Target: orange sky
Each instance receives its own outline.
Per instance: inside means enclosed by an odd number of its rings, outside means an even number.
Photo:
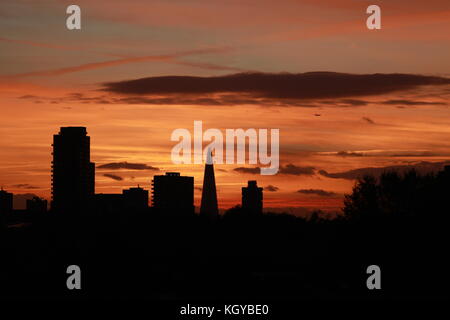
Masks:
[[[422,3],[401,0],[380,1],[338,0],[318,1],[275,1],[263,0],[217,1],[75,1],[82,9],[82,30],[68,31],[65,26],[65,9],[71,1],[30,1],[18,0],[0,2],[0,97],[1,105],[0,130],[0,184],[12,193],[32,193],[48,198],[50,193],[50,169],[52,136],[63,126],[86,126],[91,137],[92,160],[99,165],[116,162],[141,163],[160,168],[160,172],[144,170],[97,170],[96,192],[117,193],[126,187],[139,185],[149,188],[152,175],[171,170],[194,176],[196,187],[202,185],[203,165],[172,165],[170,158],[171,147],[170,134],[176,128],[193,129],[193,120],[202,120],[205,128],[280,128],[280,162],[282,166],[292,164],[300,168],[314,167],[311,174],[281,173],[275,176],[262,176],[234,171],[239,165],[216,165],[219,205],[228,208],[240,202],[240,189],[249,179],[256,179],[261,187],[276,186],[277,191],[265,191],[265,207],[275,207],[302,213],[302,208],[336,210],[341,204],[342,195],[350,191],[355,180],[329,177],[319,172],[338,173],[360,168],[415,164],[424,161],[440,164],[450,160],[449,85],[430,85],[354,97],[300,99],[291,105],[271,98],[261,104],[242,101],[230,105],[177,103],[180,94],[170,96],[171,103],[126,103],[127,94],[101,90],[104,83],[168,75],[205,77],[220,76],[247,71],[266,73],[328,71],[356,74],[399,73],[446,77],[450,75],[449,51],[450,1],[430,0]],[[370,31],[365,26],[365,10],[369,4],[378,4],[382,10],[382,30]],[[194,100],[203,97],[216,98],[216,93],[195,95]],[[302,190],[321,190],[329,193],[298,193]],[[113,180],[103,174],[119,175],[123,180]],[[196,205],[200,200],[200,192],[196,191]]]

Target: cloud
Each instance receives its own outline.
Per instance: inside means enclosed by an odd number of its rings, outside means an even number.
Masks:
[[[22,189],[39,189],[39,187],[34,186],[27,184],[14,184],[16,185],[12,185],[12,187]]]
[[[160,62],[180,64],[215,70],[230,71],[242,71],[242,69],[236,68],[219,66],[219,65],[199,63],[194,63],[179,61],[178,59],[182,57],[203,54],[228,52],[232,49],[229,48],[209,48],[203,49],[191,50],[168,54],[133,57],[124,57],[117,59],[90,63],[74,66],[50,70],[32,72],[3,76],[5,78],[20,78],[36,76],[57,76],[72,73],[83,71],[92,70],[108,67],[124,65],[125,64],[147,62]]]
[[[265,187],[264,186],[264,190],[270,192],[274,192],[279,191],[279,187],[273,186],[274,185],[269,185]]]
[[[194,187],[195,190],[202,192],[203,188],[201,187]]]
[[[291,175],[299,176],[302,175],[314,175],[315,173],[315,168],[310,166],[299,166],[292,164],[288,164],[284,166],[280,166],[278,173],[278,174]],[[237,167],[239,168],[234,168],[233,170],[240,173],[249,174],[260,174],[260,167]]]
[[[382,173],[394,171],[401,173],[414,169],[421,174],[423,174],[440,171],[447,165],[450,165],[450,161],[438,162],[433,162],[423,161],[418,163],[403,165],[399,165],[380,167],[368,167],[334,173],[329,173],[324,170],[320,170],[318,173],[326,177],[336,179],[343,179],[352,180],[357,179],[366,175],[372,175],[378,178]]]
[[[353,106],[364,106],[368,104],[369,102],[361,100],[353,99],[342,99],[344,100],[340,100],[340,104],[341,103]]]
[[[279,174],[294,175],[298,176],[303,175],[314,175],[315,173],[315,168],[310,166],[297,166],[293,164],[288,164],[285,166],[281,166],[279,170]]]
[[[362,117],[362,121],[363,120],[370,124],[375,124],[375,121],[368,117]]]
[[[151,166],[149,166],[145,164],[137,163],[120,162],[116,163],[109,163],[97,166],[98,169],[118,170],[122,169],[139,170],[149,170],[158,171],[161,169]]]
[[[110,178],[117,181],[123,181],[124,179],[124,178],[117,175],[111,174],[103,174],[103,176]]]
[[[371,103],[372,102],[368,101],[357,99],[341,99],[337,100],[331,100],[321,101],[321,103],[329,105],[333,105],[343,107],[352,107],[352,106],[356,107],[361,106],[365,106]]]
[[[311,195],[311,194],[320,196],[327,197],[336,196],[337,194],[333,192],[322,190],[324,189],[301,189],[297,191],[299,193]]]
[[[405,152],[390,153],[389,156],[392,157],[430,157],[445,156],[449,156],[450,154],[446,153],[438,153],[427,151],[403,151]]]
[[[40,97],[33,95],[23,95],[19,97],[17,98],[19,99],[37,99]]]
[[[260,172],[260,168],[258,167],[249,168],[245,167],[237,167],[239,168],[234,168],[233,170],[240,173],[249,174],[259,174]]]
[[[357,99],[353,97],[362,96],[379,95],[392,92],[416,88],[423,85],[450,85],[450,78],[403,74],[353,74],[329,72],[311,72],[298,74],[286,73],[268,73],[248,72],[212,77],[188,76],[163,76],[104,83],[100,89],[101,92],[108,92],[108,94],[100,94],[92,93],[88,96],[80,93],[74,93],[61,97],[41,97],[25,95],[17,98],[34,100],[35,103],[44,101],[57,102],[108,104],[171,105],[193,105],[216,106],[253,105],[264,106],[291,106],[307,108],[317,108],[325,105],[342,108],[364,106],[375,103],[373,101]],[[387,104],[394,104],[411,100],[386,100]],[[371,124],[376,123],[371,119],[365,116],[363,120]],[[444,104],[440,102],[429,102],[429,104]]]
[[[364,154],[359,152],[350,152],[344,151],[340,151],[336,153],[337,156],[346,157],[360,157],[364,156]]]
[[[36,47],[37,47],[66,50],[73,50],[77,48],[73,46],[64,46],[52,44],[37,42],[34,41],[20,40],[8,38],[0,37],[0,41],[3,42],[18,44],[26,45]]]
[[[402,99],[400,100],[389,100],[382,102],[383,104],[396,105],[407,105],[411,106],[422,105],[447,105],[447,103],[443,102],[434,102],[422,101],[418,101]]]
[[[450,85],[450,79],[441,77],[409,74],[354,74],[330,72],[286,73],[267,73],[249,72],[218,76],[207,77],[193,76],[161,76],[105,83],[102,90],[112,93],[135,96],[149,95],[159,99],[168,99],[168,97],[192,95],[214,95],[228,93],[235,99],[240,100],[244,97],[247,103],[260,104],[259,100],[269,99],[273,101],[283,101],[294,104],[300,100],[339,98],[379,95],[403,90],[412,89],[425,85]],[[353,99],[342,100],[349,105],[365,105],[365,101]]]
[[[328,156],[333,155],[331,156],[352,157],[450,157],[450,152],[434,152],[427,150],[365,150],[364,152],[356,151],[350,151],[328,152],[320,152],[317,154]]]

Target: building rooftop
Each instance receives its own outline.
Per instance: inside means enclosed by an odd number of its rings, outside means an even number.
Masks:
[[[60,134],[69,135],[85,135],[87,134],[87,130],[86,127],[61,127],[60,130]]]

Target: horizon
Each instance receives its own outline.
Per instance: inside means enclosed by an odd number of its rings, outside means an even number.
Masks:
[[[169,157],[173,144],[169,135],[177,128],[193,128],[194,120],[202,120],[205,128],[229,129],[276,128],[280,130],[280,170],[276,176],[260,176],[255,165],[215,164],[219,208],[225,210],[240,203],[240,189],[249,180],[257,180],[259,186],[264,187],[264,207],[282,211],[286,209],[301,215],[316,209],[331,212],[340,211],[344,194],[350,193],[358,175],[365,173],[379,174],[383,167],[402,171],[415,166],[420,172],[438,171],[450,162],[449,118],[450,78],[449,50],[450,2],[441,0],[431,0],[426,3],[412,3],[401,0],[382,2],[382,30],[368,30],[365,24],[368,1],[322,1],[284,2],[247,0],[227,3],[204,1],[173,2],[155,1],[148,3],[134,0],[123,3],[107,1],[76,1],[82,10],[81,30],[66,30],[65,23],[67,2],[43,1],[38,4],[21,0],[2,4],[0,45],[3,65],[0,77],[0,97],[3,109],[0,125],[2,157],[0,161],[0,185],[13,194],[31,194],[50,199],[51,138],[61,126],[76,125],[87,127],[91,138],[91,159],[98,166],[107,166],[96,172],[96,193],[120,193],[122,189],[138,185],[149,187],[153,174],[175,171],[195,179],[195,206],[199,208],[204,165],[175,165]],[[108,166],[127,162],[136,166]]]

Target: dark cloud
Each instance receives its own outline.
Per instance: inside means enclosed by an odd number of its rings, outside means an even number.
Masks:
[[[344,151],[340,151],[336,153],[337,156],[346,157],[360,157],[364,156],[364,154],[359,152],[350,152]]]
[[[446,165],[450,165],[450,161],[438,162],[431,162],[424,161],[405,165],[398,165],[382,167],[370,167],[362,168],[341,172],[333,173],[329,173],[324,170],[320,170],[318,173],[329,178],[342,179],[352,180],[357,179],[366,175],[372,175],[378,177],[382,174],[386,172],[396,171],[397,172],[402,173],[412,169],[416,169],[419,173],[424,174],[432,172],[436,172],[442,170]]]
[[[315,168],[310,166],[297,166],[293,164],[288,164],[285,166],[281,166],[279,170],[279,174],[294,175],[298,176],[303,175],[314,175],[315,173]]]
[[[371,124],[375,124],[375,121],[368,117],[362,117],[362,121],[363,120],[368,123]]]
[[[288,164],[284,166],[280,166],[279,171],[278,169],[278,174],[291,175],[299,176],[302,175],[314,175],[315,173],[315,168],[310,166],[299,166],[292,164]],[[260,174],[260,167],[240,167],[233,169],[234,171],[246,174]]]
[[[260,172],[260,168],[258,167],[249,168],[245,167],[237,167],[239,168],[234,168],[233,170],[240,173],[249,174],[259,174]]]
[[[102,90],[112,93],[131,95],[171,96],[176,95],[201,95],[230,93],[237,97],[247,97],[249,103],[258,103],[257,98],[275,100],[302,100],[315,99],[346,98],[362,96],[377,95],[415,88],[424,85],[439,85],[450,84],[450,79],[441,77],[409,74],[353,74],[329,72],[312,72],[296,74],[290,73],[252,73],[248,72],[219,76],[206,77],[192,76],[166,76],[150,77],[132,80],[104,83]],[[364,105],[363,101],[349,99],[343,102],[352,105]]]
[[[350,151],[341,151],[334,153],[322,153],[322,155],[328,155],[326,156],[332,155],[344,157],[446,157],[450,156],[450,153],[440,152],[434,152],[417,150],[401,151],[390,151],[388,150],[384,151],[380,151],[375,151],[358,152]]]
[[[194,187],[195,190],[202,192],[203,188],[201,187]]]
[[[299,193],[311,195],[312,194],[321,196],[325,197],[329,197],[336,196],[337,194],[333,192],[322,190],[324,189],[301,189],[297,191]]]
[[[110,178],[117,181],[122,181],[124,180],[123,177],[117,175],[111,174],[105,174],[102,176]]]
[[[388,100],[383,102],[383,104],[398,105],[407,105],[411,106],[422,105],[447,105],[447,103],[441,102],[436,102],[418,101],[402,99],[399,99],[401,100]]]
[[[340,101],[341,103],[346,104],[352,106],[366,106],[369,102],[361,100],[353,99],[344,99]]]
[[[380,95],[393,92],[411,89],[426,85],[450,85],[450,78],[433,76],[402,74],[353,74],[330,72],[312,72],[296,74],[290,73],[267,73],[250,72],[210,77],[186,76],[170,76],[150,77],[138,79],[104,83],[100,90],[119,95],[101,94],[94,96],[88,96],[82,93],[74,92],[58,98],[29,95],[20,96],[19,99],[29,99],[37,103],[44,101],[52,103],[115,104],[164,105],[195,105],[216,106],[249,105],[272,106],[292,106],[308,108],[313,108],[328,105],[338,107],[355,107],[367,105],[374,102],[358,99],[358,97]],[[386,101],[383,103],[404,107],[404,105],[447,105],[443,102],[433,102],[399,99]]]
[[[118,170],[121,169],[142,170],[148,170],[159,171],[159,168],[153,167],[154,166],[149,166],[145,164],[135,163],[121,162],[117,162],[119,163],[109,163],[97,166],[98,169]]]
[[[273,186],[274,185],[269,185],[265,187],[264,186],[264,190],[270,192],[274,192],[279,191],[279,187]]]

